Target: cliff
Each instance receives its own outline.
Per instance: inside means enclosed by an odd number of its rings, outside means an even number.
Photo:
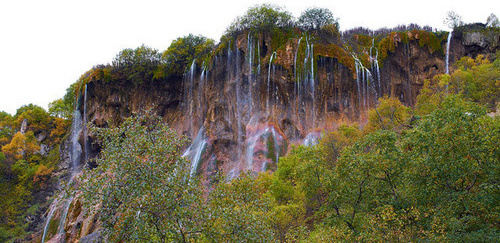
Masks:
[[[315,141],[321,133],[335,129],[339,124],[357,122],[363,124],[368,109],[375,106],[378,98],[385,95],[397,97],[406,105],[413,105],[424,80],[446,72],[447,33],[431,33],[419,30],[390,33],[373,37],[359,34],[341,37],[322,33],[294,33],[277,48],[273,50],[276,43],[269,34],[263,33],[244,32],[232,40],[221,44],[208,60],[196,60],[187,68],[183,77],[173,77],[160,81],[149,81],[138,85],[122,80],[87,83],[87,120],[100,127],[117,125],[125,117],[145,109],[152,109],[181,134],[188,136],[201,147],[192,146],[185,154],[193,160],[198,149],[199,154],[193,164],[199,166],[195,170],[206,175],[220,169],[233,176],[248,168],[256,172],[275,167],[277,158],[285,154],[291,144]],[[454,33],[450,45],[449,64],[464,56],[493,53],[498,50],[498,36],[487,36],[484,32],[463,31]],[[99,150],[99,145],[93,145],[90,152],[94,156]],[[83,104],[80,109],[83,115]],[[384,44],[389,43],[386,50]]]
[[[425,80],[446,72],[448,63],[452,63],[464,56],[491,55],[499,50],[500,35],[495,31],[481,30],[456,30],[450,39],[447,33],[433,33],[421,30],[408,30],[372,35],[357,33],[342,36],[329,32],[303,33],[299,31],[287,33],[278,40],[272,34],[247,31],[220,43],[207,58],[192,61],[182,77],[174,76],[159,80],[148,80],[136,83],[122,78],[96,79],[83,84],[77,112],[87,121],[99,127],[114,127],[133,113],[151,109],[179,133],[188,136],[193,143],[187,144],[184,155],[191,160],[193,173],[200,174],[208,185],[214,172],[222,170],[230,179],[247,170],[258,172],[275,169],[279,158],[287,153],[294,144],[315,144],[324,132],[332,131],[341,124],[352,123],[365,124],[368,109],[376,106],[378,97],[390,96],[399,98],[404,104],[412,106]],[[75,200],[50,211],[60,218],[65,206],[69,218],[61,226],[61,232],[71,232],[65,236],[55,235],[70,241],[84,237],[95,237],[98,222],[96,216],[83,217],[81,201]],[[98,154],[101,148],[91,133],[86,133],[83,128],[77,138],[86,156],[81,156],[79,163]]]

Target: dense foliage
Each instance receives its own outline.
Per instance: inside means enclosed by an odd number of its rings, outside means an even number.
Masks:
[[[143,45],[135,49],[125,49],[120,52],[114,59],[112,63],[113,68],[112,70],[117,73],[118,77],[125,79],[137,84],[153,79],[158,66],[161,62],[161,54],[155,49],[154,49]]]
[[[99,205],[94,209],[99,213],[106,240],[116,242],[126,241],[139,242],[211,242],[252,240],[263,241],[272,240],[272,229],[268,226],[267,213],[269,207],[266,198],[261,198],[261,186],[250,177],[241,177],[230,183],[221,182],[214,187],[208,198],[202,197],[205,192],[198,179],[190,176],[190,163],[181,156],[181,147],[185,142],[175,132],[162,122],[160,117],[156,117],[148,111],[129,118],[118,127],[110,128],[94,129],[104,148],[97,160],[98,168],[84,172],[82,189],[87,205]]]
[[[172,75],[181,76],[185,73],[185,69],[191,65],[194,60],[198,58],[202,58],[208,55],[214,46],[214,41],[205,37],[201,36],[196,36],[192,34],[188,34],[190,35],[180,38],[175,39],[168,48],[162,55],[166,62],[166,64],[164,68],[166,73]]]
[[[44,194],[55,182],[52,173],[56,170],[59,159],[59,147],[65,135],[69,121],[59,117],[49,115],[43,108],[31,104],[19,108],[14,116],[0,111],[0,194],[2,198],[0,202],[0,241],[24,236],[27,232],[35,230],[36,224],[31,220],[43,213],[42,207],[46,201]]]
[[[273,210],[286,211],[285,217],[278,219],[285,224],[275,226],[276,236],[282,241],[293,239],[308,242],[371,241],[470,241],[491,242],[499,237],[498,218],[498,178],[500,166],[500,118],[487,115],[484,106],[500,100],[496,94],[500,89],[495,83],[500,80],[499,67],[486,61],[480,56],[475,59],[465,58],[457,63],[457,70],[450,75],[439,76],[432,82],[427,82],[419,97],[415,111],[403,106],[396,98],[380,98],[378,106],[369,112],[368,124],[360,131],[357,126],[342,126],[335,132],[326,136],[319,145],[312,147],[298,147],[285,157],[280,158],[277,171],[272,175],[269,192],[277,203]],[[467,88],[485,82],[491,82],[489,88],[473,89]],[[491,101],[474,98],[483,92],[488,92],[488,97],[493,96]]]

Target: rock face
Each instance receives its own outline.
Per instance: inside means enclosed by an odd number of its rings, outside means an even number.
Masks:
[[[185,156],[193,162],[191,172],[201,174],[207,184],[215,172],[223,170],[230,179],[247,170],[258,172],[276,169],[278,158],[288,152],[292,144],[315,145],[323,132],[332,131],[340,124],[357,122],[362,125],[366,120],[367,111],[375,106],[378,98],[386,95],[397,97],[406,105],[414,105],[424,80],[446,72],[446,37],[439,42],[441,51],[431,51],[430,47],[420,44],[418,36],[412,36],[407,43],[396,37],[392,48],[383,59],[379,58],[379,51],[374,45],[363,48],[341,48],[341,40],[337,38],[314,38],[304,35],[289,39],[279,50],[272,50],[273,42],[269,35],[244,33],[220,49],[210,61],[194,61],[182,77],[174,77],[161,81],[149,81],[137,84],[121,80],[103,82],[97,81],[88,83],[78,105],[78,112],[84,120],[100,127],[116,126],[133,113],[151,109],[180,134],[188,136],[193,143],[186,146]],[[79,239],[83,242],[99,240],[97,215],[83,216],[84,208],[76,197],[68,205],[64,221],[60,227],[65,234],[57,234],[55,225],[46,240],[53,237],[54,243],[63,240],[71,242]],[[493,53],[499,49],[499,35],[486,36],[482,33],[456,32],[451,39],[449,56],[451,64],[462,57]],[[80,161],[96,156],[101,149],[91,133],[87,134],[82,130],[77,142],[81,144]],[[53,214],[61,216],[64,207],[55,203]],[[71,158],[63,151],[64,167],[69,168]],[[71,151],[69,142],[64,145],[64,151]]]
[[[442,51],[430,52],[428,47],[420,45],[417,39],[422,37],[414,36],[406,43],[396,41],[395,47],[379,65],[376,55],[378,49],[372,46],[367,53],[345,52],[351,55],[355,65],[350,65],[337,56],[327,54],[321,39],[312,40],[308,37],[290,39],[279,51],[273,51],[270,37],[264,34],[252,35],[244,33],[238,37],[208,63],[198,64],[194,62],[187,70],[184,76],[159,82],[151,81],[136,85],[125,81],[95,82],[87,84],[87,120],[100,127],[117,125],[127,116],[145,109],[152,109],[177,131],[195,140],[201,130],[205,142],[202,151],[191,151],[192,155],[198,153],[197,161],[193,162],[196,172],[207,175],[220,168],[232,177],[248,169],[257,172],[275,167],[277,157],[285,154],[290,144],[303,143],[307,136],[309,142],[312,135],[335,129],[341,123],[358,122],[363,124],[368,109],[375,106],[378,98],[385,95],[397,97],[405,104],[413,106],[424,80],[445,72],[446,39],[440,43]],[[478,32],[461,32],[452,37],[450,63],[466,55],[474,56],[498,50],[498,37],[487,37]],[[100,149],[98,145],[92,145],[89,153],[94,156]],[[368,56],[367,61],[360,60],[363,55]]]

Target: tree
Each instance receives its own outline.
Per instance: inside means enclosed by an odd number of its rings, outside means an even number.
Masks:
[[[31,104],[27,104],[29,105],[25,105],[18,109],[14,118],[19,128],[25,119],[27,121],[29,130],[33,131],[35,135],[37,135],[42,132],[46,131],[50,128],[50,124],[52,119],[45,109],[39,106]]]
[[[486,26],[488,27],[497,28],[495,27],[500,27],[500,22],[496,15],[492,13],[488,16],[488,17],[486,21]]]
[[[73,83],[71,86],[66,89],[66,93],[63,98],[58,99],[50,103],[49,104],[49,109],[48,111],[51,116],[56,117],[63,118],[69,120],[71,119],[73,112],[75,108],[75,87],[77,83]]]
[[[28,131],[25,135],[18,132],[14,135],[10,143],[2,146],[2,152],[12,161],[24,159],[27,160],[32,156],[38,151],[39,151],[40,147],[34,136],[32,131]]]
[[[270,198],[265,194],[266,190],[266,180],[249,174],[243,174],[229,182],[222,181],[215,186],[213,191],[209,194],[207,202],[207,223],[203,232],[204,236],[211,242],[273,242],[274,231],[271,226],[272,216],[272,206]]]
[[[449,28],[453,29],[455,28],[463,25],[462,17],[455,12],[453,11],[449,11],[444,21],[444,24],[448,26]]]
[[[317,30],[325,26],[334,24],[338,30],[339,27],[338,24],[338,19],[335,18],[330,10],[326,8],[309,8],[303,12],[299,18],[297,24],[302,28],[306,30]]]
[[[68,105],[64,103],[64,101],[61,97],[60,99],[54,100],[55,101],[49,103],[48,108],[49,108],[48,111],[50,115],[56,117],[69,119],[71,117],[71,113],[72,107],[68,107]]]
[[[401,147],[405,149],[408,162],[406,180],[412,182],[407,185],[406,194],[409,201],[414,203],[420,210],[422,214],[431,215],[421,223],[429,231],[441,230],[449,241],[494,241],[500,232],[495,224],[498,211],[498,178],[500,149],[498,145],[500,138],[500,121],[499,117],[492,118],[486,115],[485,109],[456,95],[450,94],[444,98],[438,109],[423,118],[416,127],[408,132],[403,139]]]
[[[187,66],[192,63],[194,59],[202,57],[210,53],[214,46],[214,40],[198,35],[189,34],[188,36],[181,37],[174,40],[168,48],[162,55],[163,59],[165,60],[166,66],[165,75],[183,76]]]
[[[263,31],[270,31],[276,28],[282,28],[291,27],[293,23],[292,16],[289,12],[278,6],[270,4],[262,4],[249,8],[246,13],[242,16],[235,19],[231,25],[225,30],[225,35],[235,35],[239,33],[244,30]]]
[[[160,53],[155,49],[143,45],[135,49],[130,49],[130,48],[122,50],[113,60],[112,63],[114,70],[118,72],[119,76],[121,76],[127,80],[131,81],[137,84],[153,80],[154,74],[156,70],[162,61]]]
[[[393,97],[382,97],[378,99],[378,103],[376,107],[368,111],[368,122],[364,130],[366,132],[372,132],[381,129],[389,130],[393,130],[398,132],[409,127],[410,113],[409,108],[404,106],[397,98]]]
[[[9,114],[5,112],[1,111],[0,114],[0,146],[2,146],[8,143],[12,137],[14,133],[15,122],[14,121],[13,117]]]
[[[119,127],[113,128],[92,129],[97,135],[103,146],[102,154],[97,160],[98,168],[84,171],[82,188],[87,205],[100,205],[98,209],[104,231],[110,241],[133,241],[188,242],[199,237],[205,217],[202,208],[202,194],[200,182],[195,178],[190,178],[189,162],[182,155],[181,148],[185,142],[185,138],[179,138],[176,132],[163,123],[160,117],[153,116],[150,110],[142,114],[137,114],[125,120]]]

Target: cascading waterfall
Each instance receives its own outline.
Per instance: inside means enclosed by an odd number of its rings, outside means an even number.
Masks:
[[[54,214],[54,212],[57,207],[58,202],[58,198],[57,198],[51,203],[49,213],[47,214],[47,218],[45,224],[41,240],[42,243],[46,242],[45,241],[45,240],[50,224],[52,218]]]
[[[83,119],[76,105],[74,112],[71,129],[71,133],[69,139],[69,152],[70,164],[68,185],[71,185],[74,175],[81,171],[82,168],[87,159],[87,135],[88,137],[86,126],[87,104],[87,86],[84,87],[84,102],[83,106],[84,110],[84,115]],[[71,197],[64,199],[67,196],[64,190],[62,194],[52,202],[49,213],[47,214],[41,243],[45,242],[50,224],[54,215],[55,210],[59,208],[60,203],[65,203],[60,214],[58,227],[56,233],[59,234],[64,233],[64,226],[70,205],[73,198]],[[79,137],[82,132],[84,133],[84,147],[85,151],[82,150],[82,146],[79,142]],[[85,155],[82,162],[82,152]]]
[[[69,209],[72,201],[73,199],[73,197],[70,197],[66,199],[65,205],[62,212],[59,223],[58,227],[57,234],[61,234],[65,232],[64,229],[64,227]]]
[[[303,126],[303,130],[307,130],[312,127],[315,127],[315,90],[314,59],[314,46],[313,41],[310,37],[306,36],[305,41],[306,41],[305,48],[304,58],[302,64],[302,68],[298,70],[296,67],[294,71],[296,80],[294,88],[296,93],[297,104],[296,113],[297,121]],[[300,48],[300,44],[301,38],[298,43],[297,49],[295,55],[294,65],[297,65],[296,58],[297,60],[298,51]],[[303,109],[306,115],[300,116]]]
[[[311,75],[310,82],[310,86],[312,102],[312,128],[316,127],[315,126],[315,86],[314,67],[314,45],[315,44],[311,43],[310,50],[310,65],[311,71],[310,69]]]
[[[370,48],[370,61],[372,68],[372,72],[374,72],[376,76],[377,80],[377,87],[378,89],[373,88],[376,92],[376,97],[381,97],[382,95],[381,83],[380,74],[380,69],[378,61],[378,50],[375,46],[374,43],[374,39],[372,39],[372,45]],[[375,56],[373,56],[373,49],[375,52]]]
[[[72,130],[71,128],[69,154],[69,155],[71,163],[70,176],[70,180],[71,180],[74,173],[78,171],[79,171],[82,152],[82,147],[79,142],[78,140],[79,136],[82,131],[83,127],[83,121],[79,111],[76,108],[73,114]]]
[[[84,90],[84,101],[83,108],[84,106],[83,113],[83,131],[84,139],[83,137],[84,155],[84,162],[85,164],[88,160],[88,153],[89,155],[88,146],[88,129],[86,123],[87,125],[87,85],[86,83]]]
[[[250,118],[253,112],[253,98],[252,94],[253,78],[253,64],[254,54],[253,39],[251,35],[251,31],[248,34],[247,44],[248,66],[249,71],[248,78],[248,113],[247,113]]]
[[[236,89],[235,87],[236,93],[236,105],[237,125],[237,133],[238,159],[241,158],[241,154],[242,148],[241,150],[242,140],[241,115],[240,110],[241,110],[240,106],[241,102],[240,86],[240,78],[239,73],[240,75],[240,69],[239,65],[240,61],[240,53],[236,45],[235,43],[235,45],[236,59],[234,63],[236,67],[236,75],[235,73],[236,79],[236,83],[235,81]]]
[[[276,55],[276,52],[273,52],[270,57],[268,70],[267,85],[267,91],[266,108],[266,113],[269,114],[270,110],[269,111],[270,95],[271,97],[270,88],[271,70],[272,65],[274,67],[273,61],[273,57],[274,59]]]
[[[277,163],[280,154],[279,143],[278,145],[280,139],[283,139],[282,135],[277,132],[274,126],[273,126],[268,123],[263,123],[258,121],[262,118],[257,115],[252,117],[250,121],[247,125],[247,134],[245,159],[246,163],[246,168],[241,168],[251,171],[256,172],[260,172],[265,170],[270,158]],[[274,150],[274,154],[269,154],[269,148],[265,148],[266,146],[270,146],[270,143],[273,143],[272,149]],[[261,151],[266,151],[263,155]],[[254,156],[258,154],[261,156]],[[261,155],[265,156],[264,159]]]
[[[313,131],[313,132],[308,133],[306,137],[304,138],[303,145],[308,146],[313,146],[318,144],[318,141],[321,136],[321,133],[317,131]]]
[[[196,66],[196,59],[193,59],[192,63],[190,66],[189,72],[187,76],[188,76],[189,82],[188,98],[187,102],[189,109],[189,114],[188,118],[190,119],[190,125],[189,130],[192,136],[193,132],[195,119],[193,119],[193,113],[194,107],[193,100],[194,96],[193,94],[194,82],[194,78]]]
[[[374,79],[372,73],[368,68],[364,67],[360,60],[356,56],[355,54],[351,53],[352,56],[355,62],[356,76],[356,80],[358,99],[359,110],[365,110],[369,109],[370,101],[369,99],[370,95],[370,90],[374,91],[376,96],[380,96],[379,95],[376,90]],[[378,62],[376,62],[370,57],[370,61],[372,62],[372,67],[376,63],[376,72],[379,73]],[[377,77],[380,79],[380,76]]]
[[[451,41],[453,30],[449,32],[447,39],[446,56],[446,74],[449,74],[449,55],[450,51]]]
[[[355,61],[356,77],[357,90],[358,98],[358,105],[360,109],[361,107],[361,96],[360,79],[360,66],[361,64],[358,59],[354,56],[353,57]]]
[[[198,89],[198,106],[199,112],[198,110],[199,116],[199,121],[202,125],[203,124],[204,114],[204,107],[205,103],[204,96],[204,91],[207,73],[208,72],[206,67],[205,66],[205,62],[203,62],[202,67],[202,71],[200,75]]]
[[[208,140],[205,136],[205,130],[203,126],[199,129],[199,130],[195,139],[192,143],[186,150],[183,154],[182,157],[184,157],[188,158],[191,162],[190,176],[191,176],[195,175],[197,171],[200,164],[201,158],[206,147],[208,142]]]
[[[302,35],[297,43],[297,48],[295,51],[295,57],[293,63],[293,75],[295,80],[294,85],[294,92],[296,101],[295,104],[295,112],[296,116],[295,120],[300,122],[300,78],[298,74],[297,76],[297,58],[299,51],[300,47],[300,43],[302,40],[303,36]]]

